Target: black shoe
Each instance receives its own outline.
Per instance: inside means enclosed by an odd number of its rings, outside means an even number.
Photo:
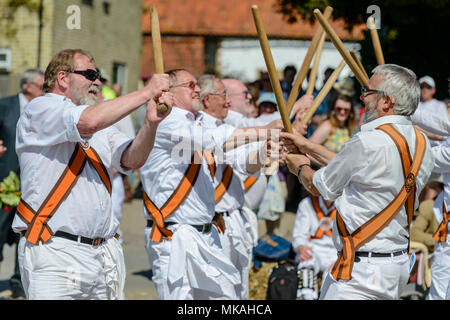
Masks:
[[[21,283],[13,282],[10,283],[11,291],[12,291],[11,298],[17,299],[22,298],[26,298],[24,291],[24,290]]]

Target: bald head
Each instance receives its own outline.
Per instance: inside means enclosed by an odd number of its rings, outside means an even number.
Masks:
[[[230,109],[234,111],[238,112],[246,116],[252,111],[250,101],[252,97],[247,88],[242,82],[236,79],[224,79],[222,81],[227,91],[227,93],[231,101],[231,105]]]

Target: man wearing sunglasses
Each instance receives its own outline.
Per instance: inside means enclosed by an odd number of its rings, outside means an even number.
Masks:
[[[168,75],[154,75],[146,87],[114,100],[98,102],[97,94],[100,89],[100,81],[93,57],[87,52],[79,49],[66,49],[55,55],[45,71],[44,96],[35,99],[28,104],[17,125],[16,149],[21,171],[22,195],[12,227],[21,237],[18,250],[23,285],[28,299],[124,299],[125,266],[122,249],[117,238],[119,222],[114,216],[111,203],[111,180],[113,169],[125,174],[142,166],[152,149],[158,124],[170,113],[172,102],[172,94],[163,92],[169,89]],[[135,139],[131,139],[110,125],[118,121],[148,101],[148,106],[144,123]],[[156,102],[165,103],[170,109],[164,114],[157,113]]]
[[[333,241],[338,253],[338,259],[324,279],[322,286],[320,299],[398,299],[405,288],[409,277],[409,229],[413,211],[419,204],[417,199],[428,180],[434,165],[434,159],[428,139],[420,132],[414,129],[410,117],[416,110],[420,95],[420,89],[414,73],[410,70],[397,65],[387,64],[375,67],[367,86],[362,91],[360,98],[366,108],[362,118],[364,122],[359,133],[345,143],[339,153],[335,154],[324,147],[313,143],[303,137],[284,133],[280,134],[289,139],[285,141],[287,149],[294,145],[306,155],[287,154],[287,161],[290,171],[298,176],[300,181],[311,194],[335,201],[337,211],[333,228]],[[310,168],[311,159],[323,167],[317,171]]]

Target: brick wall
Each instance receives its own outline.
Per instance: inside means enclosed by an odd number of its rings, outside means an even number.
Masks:
[[[181,68],[186,69],[195,75],[199,75],[203,73],[205,68],[204,57],[204,38],[200,36],[164,36],[162,39],[162,45],[164,64],[164,69],[167,70]],[[154,72],[153,50],[151,36],[143,36],[143,47],[141,63],[141,68],[142,74]]]

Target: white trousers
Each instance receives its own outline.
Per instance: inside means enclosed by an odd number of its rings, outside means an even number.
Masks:
[[[171,240],[164,240],[160,242],[153,242],[150,238],[151,228],[145,228],[146,247],[153,275],[152,280],[156,287],[158,298],[162,300],[238,300],[238,290],[240,282],[240,275],[238,271],[233,265],[228,257],[223,254],[217,229],[213,226],[211,233],[200,233],[191,226],[186,224],[179,224],[168,227],[174,232]]]
[[[112,180],[112,189],[111,198],[112,208],[114,215],[120,223],[120,222],[122,218],[122,206],[125,198],[125,194],[122,175],[120,173],[116,173],[118,174],[115,174]],[[119,227],[118,231],[117,232],[119,235],[119,241],[121,245],[123,243],[123,239],[122,235],[123,235]]]
[[[336,281],[329,272],[327,274],[322,285],[320,297],[321,300],[398,300],[405,288],[410,275],[409,270],[409,258],[407,254],[393,257],[358,257],[361,261],[353,263],[352,280],[342,280]]]
[[[234,210],[228,215],[225,214],[224,217],[226,228],[225,232],[219,234],[224,253],[231,261],[238,270],[241,276],[241,281],[238,299],[249,300],[249,270],[253,246],[253,237],[252,228],[243,213],[238,210]]]
[[[27,299],[32,300],[89,300],[124,299],[124,288],[126,272],[124,258],[120,243],[114,238],[109,239],[99,246],[93,246],[59,237],[53,237],[44,244],[34,245],[27,241],[25,237],[21,237],[18,246],[18,258],[22,282]]]
[[[432,261],[431,266],[431,272],[432,280],[427,300],[450,300],[450,247],[449,240],[444,243],[436,243]]]

